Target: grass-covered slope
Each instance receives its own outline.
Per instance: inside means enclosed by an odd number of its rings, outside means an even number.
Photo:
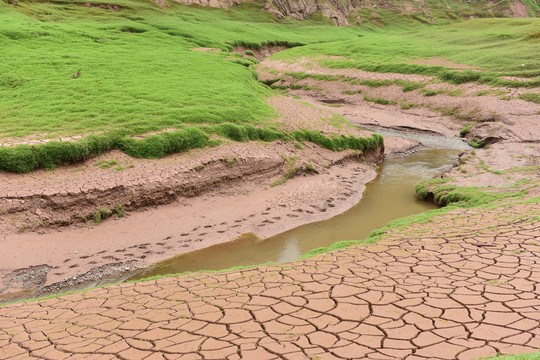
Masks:
[[[381,72],[411,73],[440,76],[442,80],[460,83],[474,81],[503,85],[534,87],[540,87],[540,45],[540,17],[526,19],[480,19],[460,22],[445,26],[417,27],[405,31],[388,28],[362,33],[356,38],[318,44],[314,44],[299,48],[294,48],[273,57],[285,59],[293,59],[304,56],[316,57],[322,55],[344,57],[340,59],[328,59],[321,61],[322,65],[333,68],[358,68],[363,70]],[[420,64],[415,64],[413,59],[438,57],[458,63],[470,65],[477,68],[463,71],[455,71],[446,66],[431,66]],[[503,76],[514,76],[528,78],[529,82],[506,80]]]
[[[334,67],[357,67],[380,71],[433,73],[442,69],[420,65],[402,65],[406,59],[439,56],[509,74],[533,77],[540,75],[540,35],[540,19],[499,19],[462,22],[448,27],[421,26],[405,17],[389,28],[377,29],[369,25],[340,28],[315,20],[301,22],[287,19],[277,23],[255,3],[229,9],[196,8],[170,3],[165,10],[152,3],[136,0],[108,1],[88,7],[85,2],[71,1],[39,3],[22,1],[13,6],[0,1],[0,95],[0,137],[15,137],[39,134],[47,136],[85,134],[96,131],[123,130],[133,135],[170,128],[181,128],[189,124],[208,124],[225,122],[258,124],[273,117],[273,110],[263,101],[271,92],[258,83],[254,72],[238,63],[251,64],[226,53],[201,52],[190,50],[197,47],[211,47],[229,51],[233,45],[261,46],[270,43],[297,45],[312,44],[286,51],[281,57],[340,55],[348,60],[327,60],[324,64]],[[80,78],[70,77],[80,68]]]
[[[317,26],[312,24],[276,25],[263,21],[268,17],[256,9],[227,11],[212,9],[203,10],[180,6],[163,11],[158,7],[125,0],[117,11],[99,8],[89,8],[71,1],[61,4],[23,3],[18,6],[6,5],[0,1],[0,88],[2,99],[0,106],[0,137],[10,137],[37,134],[69,135],[82,134],[94,131],[125,130],[133,135],[168,128],[176,128],[195,123],[259,123],[272,117],[273,111],[263,100],[271,93],[258,83],[254,72],[237,63],[238,59],[228,54],[194,51],[189,49],[203,46],[229,49],[233,43],[260,45],[270,42],[301,43],[329,40],[335,37],[338,31],[343,34],[353,33],[353,29],[342,31],[332,26]],[[70,76],[82,67],[80,78]],[[255,19],[247,22],[250,15]]]

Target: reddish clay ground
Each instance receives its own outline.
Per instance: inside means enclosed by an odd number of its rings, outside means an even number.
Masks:
[[[58,359],[71,358],[98,359],[360,359],[473,359],[489,355],[536,352],[540,344],[540,204],[515,204],[511,206],[495,209],[457,210],[445,213],[424,224],[414,224],[400,230],[393,230],[377,243],[340,250],[291,263],[218,273],[199,273],[91,290],[46,300],[0,307],[0,359]]]

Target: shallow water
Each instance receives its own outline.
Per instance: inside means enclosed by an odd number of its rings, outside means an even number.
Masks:
[[[328,246],[340,240],[364,240],[371,231],[383,227],[387,222],[403,217],[436,208],[433,203],[418,200],[415,195],[415,186],[417,182],[434,177],[449,170],[458,159],[458,154],[464,149],[464,145],[456,141],[428,136],[428,141],[418,139],[428,146],[444,147],[419,151],[407,157],[389,159],[379,168],[379,176],[367,186],[362,200],[348,211],[327,220],[305,225],[266,239],[259,239],[254,236],[245,236],[240,239],[193,252],[182,254],[158,263],[132,276],[130,280],[140,279],[151,276],[203,270],[219,270],[237,266],[255,265],[270,262],[285,262],[294,260],[310,250],[319,247]],[[396,136],[395,132],[386,134]]]

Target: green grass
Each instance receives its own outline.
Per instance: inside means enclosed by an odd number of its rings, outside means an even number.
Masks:
[[[475,125],[471,123],[466,125],[460,130],[460,137],[465,137]]]
[[[86,160],[103,153],[116,149],[136,158],[161,158],[169,154],[184,152],[192,149],[215,145],[211,142],[219,139],[210,139],[210,135],[218,135],[228,139],[240,142],[246,142],[252,140],[259,140],[269,142],[278,139],[284,139],[290,141],[310,141],[334,151],[339,151],[347,149],[356,149],[366,152],[384,148],[384,141],[382,136],[375,134],[369,138],[350,136],[326,136],[319,131],[311,130],[296,130],[290,133],[281,132],[272,127],[258,128],[251,125],[241,125],[229,123],[225,123],[210,126],[204,125],[148,136],[143,139],[135,139],[119,132],[99,135],[91,135],[78,142],[53,141],[37,145],[19,145],[11,147],[0,147],[0,171],[19,173],[27,173],[38,168],[53,169],[57,166],[70,164]],[[99,162],[94,165],[109,168],[118,164],[113,162]],[[336,122],[340,119],[328,120]]]
[[[505,356],[499,355],[500,356],[482,358],[481,360],[536,360],[540,359],[540,352],[536,352],[534,353],[527,354],[509,355]]]
[[[540,87],[540,57],[536,56],[540,51],[540,37],[533,36],[540,26],[540,18],[528,19],[478,19],[437,27],[410,27],[407,32],[402,29],[385,28],[363,33],[360,37],[352,39],[344,37],[339,41],[317,44],[311,44],[304,47],[290,49],[282,53],[274,55],[275,58],[288,59],[304,56],[318,57],[322,54],[330,56],[340,56],[344,59],[327,59],[320,62],[323,66],[331,68],[356,68],[368,71],[431,75],[451,83],[458,84],[469,82],[485,83],[502,86],[525,87]],[[441,57],[454,62],[478,67],[481,69],[453,70],[445,66],[431,66],[411,63],[411,59],[426,58]],[[502,75],[509,76],[517,76],[529,78],[527,82],[502,79]]]
[[[199,47],[215,47],[229,52],[235,44],[258,48],[267,44],[282,44],[291,46],[356,36],[360,29],[343,29],[314,21],[302,22],[290,20],[277,24],[256,4],[237,7],[228,10],[195,8],[172,3],[164,11],[153,3],[134,0],[120,0],[120,9],[116,12],[77,5],[76,0],[60,4],[22,2],[16,7],[0,4],[0,90],[2,97],[0,104],[0,137],[17,137],[38,134],[49,137],[121,130],[135,135],[169,128],[180,129],[191,124],[212,124],[226,122],[241,124],[258,124],[269,120],[276,114],[264,100],[273,93],[258,82],[256,73],[247,67],[257,61],[226,52],[200,52],[189,49]],[[80,78],[70,76],[82,67]]]
[[[535,103],[540,104],[540,93],[525,93],[521,95],[520,94],[519,98],[527,101]]]
[[[487,188],[472,186],[464,186],[446,185],[449,179],[445,178],[436,178],[419,182],[416,186],[416,193],[418,198],[424,200],[429,199],[439,206],[447,206],[451,205],[463,208],[478,207],[498,202],[508,199],[520,199],[524,197],[530,187],[514,191],[508,188],[503,192],[497,192],[483,191]],[[495,172],[501,175],[502,172]]]
[[[393,105],[397,104],[397,101],[391,100],[386,99],[378,97],[372,97],[365,94],[364,95],[364,100],[382,105]]]

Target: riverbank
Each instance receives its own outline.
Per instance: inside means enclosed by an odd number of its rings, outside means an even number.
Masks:
[[[4,235],[0,241],[5,257],[0,270],[0,299],[7,300],[89,286],[108,279],[118,280],[131,272],[172,256],[233,240],[244,233],[253,233],[260,237],[268,237],[303,224],[328,218],[345,211],[360,200],[366,183],[376,176],[375,166],[385,157],[381,149],[371,152],[347,151],[335,152],[310,143],[276,141],[270,142],[231,143],[156,160],[133,159],[120,152],[113,152],[80,164],[59,168],[53,171],[37,171],[26,175],[4,174],[0,200],[5,211],[0,220],[0,227]],[[332,113],[304,105],[293,99],[278,98],[270,102],[280,111],[280,124],[289,129],[308,126],[328,132],[371,137],[370,132],[348,127],[337,127]],[[387,154],[397,154],[417,147],[419,142],[387,137]]]

